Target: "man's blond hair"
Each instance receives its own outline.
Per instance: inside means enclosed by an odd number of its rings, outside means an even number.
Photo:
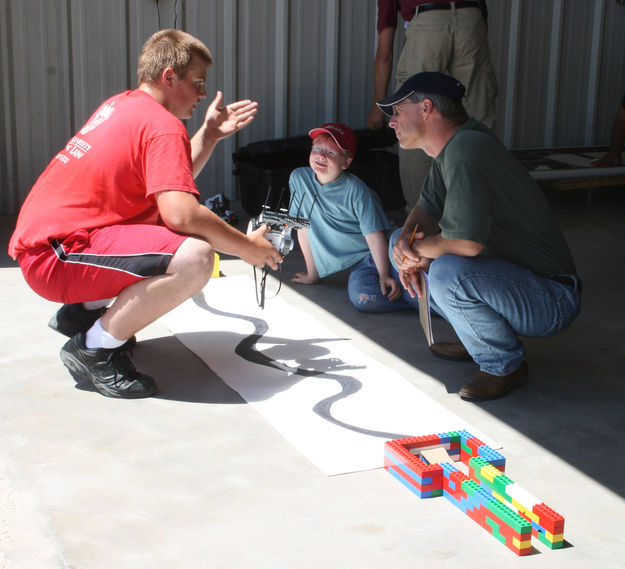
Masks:
[[[180,78],[184,76],[193,58],[198,57],[208,66],[212,65],[212,59],[210,51],[202,42],[193,36],[183,31],[175,29],[166,29],[155,33],[145,42],[138,60],[137,76],[139,84],[152,82],[156,81],[162,71],[170,66]]]

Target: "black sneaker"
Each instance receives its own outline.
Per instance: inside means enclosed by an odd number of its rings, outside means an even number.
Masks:
[[[107,309],[106,307],[93,310],[86,310],[81,302],[73,304],[64,304],[48,322],[48,326],[52,329],[70,338],[81,332],[87,332],[99,318],[103,316]],[[124,349],[129,349],[136,345],[136,336],[131,336],[124,345]]]
[[[48,322],[48,326],[52,329],[62,334],[71,338],[80,332],[85,332],[90,329],[97,320],[106,312],[106,307],[94,310],[89,310],[85,309],[81,302],[74,304],[64,304]]]
[[[87,379],[93,384],[97,391],[106,396],[117,398],[143,398],[152,396],[156,391],[156,384],[152,378],[137,371],[128,356],[124,346],[114,349],[107,349],[101,348],[91,349],[85,348],[85,332],[80,332],[69,340],[61,349],[60,354],[61,360],[76,380]]]

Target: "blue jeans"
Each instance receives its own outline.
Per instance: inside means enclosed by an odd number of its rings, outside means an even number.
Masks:
[[[580,312],[581,304],[580,293],[576,288],[536,274],[529,270],[500,259],[486,256],[466,257],[451,255],[444,255],[432,261],[429,270],[430,292],[433,308],[451,324],[459,338],[482,371],[499,376],[503,376],[516,370],[525,359],[525,349],[518,336],[538,338],[554,336],[568,327]],[[391,236],[390,245],[395,245],[399,232]]]
[[[407,291],[403,291],[403,296],[392,303],[381,291],[378,271],[372,256],[370,253],[354,266],[350,273],[348,281],[348,292],[350,300],[356,309],[362,312],[376,313],[402,311],[417,307],[416,299],[412,304]],[[391,265],[391,276],[399,283],[399,277],[396,269]]]

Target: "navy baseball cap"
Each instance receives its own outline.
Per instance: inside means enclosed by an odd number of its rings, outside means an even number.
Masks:
[[[416,92],[441,95],[453,99],[460,101],[464,95],[466,90],[465,86],[459,81],[451,76],[437,72],[422,72],[412,76],[404,82],[400,88],[392,95],[377,102],[378,107],[388,116],[393,116],[393,106]]]

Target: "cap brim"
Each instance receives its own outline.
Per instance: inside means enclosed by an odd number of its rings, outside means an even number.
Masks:
[[[377,105],[383,113],[390,117],[393,115],[393,111],[392,107],[411,95],[416,91],[413,90],[405,89],[404,90],[402,86],[397,92],[390,96],[375,103],[378,104]]]
[[[349,151],[349,149],[344,148],[339,142],[336,138],[334,134],[330,131],[323,128],[316,128],[309,131],[310,138],[314,139],[321,134],[326,134],[330,135],[339,148],[344,151]]]

